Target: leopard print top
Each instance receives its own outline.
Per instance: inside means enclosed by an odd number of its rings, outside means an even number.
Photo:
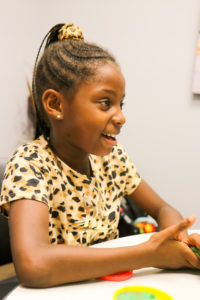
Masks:
[[[10,202],[19,199],[31,199],[43,202],[48,205],[49,211],[49,238],[51,243],[74,245],[82,245],[87,246],[102,241],[112,239],[118,237],[118,231],[119,211],[121,199],[124,196],[132,193],[140,183],[141,179],[131,161],[121,145],[114,146],[111,153],[106,156],[100,157],[93,155],[89,156],[90,161],[93,172],[93,177],[89,178],[85,175],[79,173],[69,167],[55,155],[42,135],[41,137],[31,142],[20,147],[11,157],[7,164],[1,191],[0,206],[0,212],[9,217]]]

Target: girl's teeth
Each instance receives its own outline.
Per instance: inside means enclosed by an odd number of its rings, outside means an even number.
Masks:
[[[106,135],[111,137],[114,138],[117,136],[113,134],[106,134]]]

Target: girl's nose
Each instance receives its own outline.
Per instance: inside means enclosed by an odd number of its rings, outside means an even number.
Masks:
[[[122,127],[123,125],[126,121],[126,120],[123,113],[122,112],[121,108],[114,114],[112,119],[115,124],[116,125]]]

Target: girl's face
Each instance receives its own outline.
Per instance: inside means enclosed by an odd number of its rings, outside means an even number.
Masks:
[[[67,98],[63,103],[63,118],[61,126],[61,133],[62,139],[65,145],[65,150],[68,143],[70,149],[82,150],[84,152],[102,156],[109,154],[113,147],[117,142],[116,136],[120,133],[120,129],[125,122],[124,116],[122,112],[123,99],[125,95],[125,83],[124,78],[118,66],[113,63],[108,63],[108,64],[98,67],[96,74],[89,82],[81,85],[71,101],[67,101]]]

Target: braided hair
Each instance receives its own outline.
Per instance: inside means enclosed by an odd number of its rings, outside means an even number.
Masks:
[[[105,50],[94,44],[85,42],[82,37],[78,39],[70,38],[59,40],[59,33],[65,24],[56,24],[46,35],[41,44],[37,55],[33,74],[32,91],[36,114],[36,127],[35,138],[38,138],[42,133],[48,141],[50,134],[50,124],[47,116],[44,110],[42,102],[42,96],[45,91],[50,88],[60,92],[74,93],[76,90],[79,84],[85,81],[94,75],[97,67],[110,61],[116,63],[115,58]],[[43,54],[39,61],[38,60],[41,49],[45,41],[46,41]]]

